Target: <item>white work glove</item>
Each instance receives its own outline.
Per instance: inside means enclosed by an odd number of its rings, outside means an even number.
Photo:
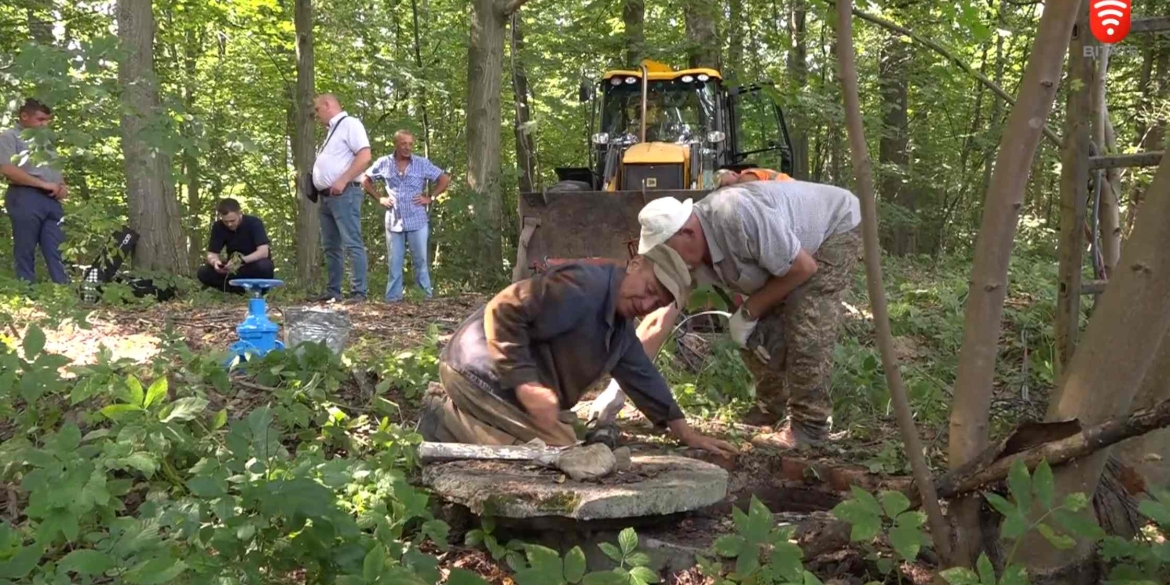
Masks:
[[[741,304],[740,308],[730,317],[729,328],[730,338],[741,348],[746,348],[749,336],[758,324],[758,320],[748,320],[744,315],[744,305]]]

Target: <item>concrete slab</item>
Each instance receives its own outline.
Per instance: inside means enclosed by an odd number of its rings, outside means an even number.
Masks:
[[[694,459],[665,455],[633,455],[631,469],[594,481],[574,481],[555,471],[518,462],[494,461],[461,461],[428,465],[423,469],[423,482],[444,499],[466,506],[476,514],[488,513],[505,518],[532,518],[553,516],[584,520],[631,518],[671,514],[699,509],[720,502],[727,495],[728,473],[718,466]]]

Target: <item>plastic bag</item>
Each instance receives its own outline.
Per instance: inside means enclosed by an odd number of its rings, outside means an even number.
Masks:
[[[286,321],[286,347],[293,348],[304,342],[323,342],[333,353],[340,355],[345,348],[352,323],[348,316],[343,313],[324,308],[310,307],[294,307],[283,310]]]

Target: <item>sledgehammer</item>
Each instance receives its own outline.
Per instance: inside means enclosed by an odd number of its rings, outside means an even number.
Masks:
[[[558,447],[514,446],[494,446],[453,443],[423,442],[418,449],[423,464],[467,460],[523,461],[562,471],[575,480],[592,479],[603,477],[612,473],[617,462],[613,453],[606,445],[600,443],[582,446]]]

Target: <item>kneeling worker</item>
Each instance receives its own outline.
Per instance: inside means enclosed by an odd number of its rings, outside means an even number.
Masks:
[[[204,286],[232,293],[244,293],[244,288],[228,285],[228,281],[235,278],[270,279],[274,277],[274,265],[269,256],[269,242],[263,222],[258,217],[242,214],[239,202],[231,197],[218,202],[216,209],[219,219],[213,224],[210,235],[205,264],[198,270],[197,277]],[[226,246],[227,259],[220,255]],[[238,255],[238,260],[232,262],[232,257]]]
[[[648,254],[634,258],[625,269],[615,265],[566,264],[507,287],[461,325],[440,356],[439,374],[446,395],[427,395],[418,430],[426,440],[491,445],[522,444],[537,438],[554,447],[575,444],[578,440],[570,421],[576,416],[569,411],[591,385],[610,374],[654,425],[667,427],[681,443],[727,457],[737,452],[730,443],[701,435],[688,425],[667,384],[636,337],[633,319],[674,302],[682,306],[690,289],[690,275],[678,254],[662,246]]]

